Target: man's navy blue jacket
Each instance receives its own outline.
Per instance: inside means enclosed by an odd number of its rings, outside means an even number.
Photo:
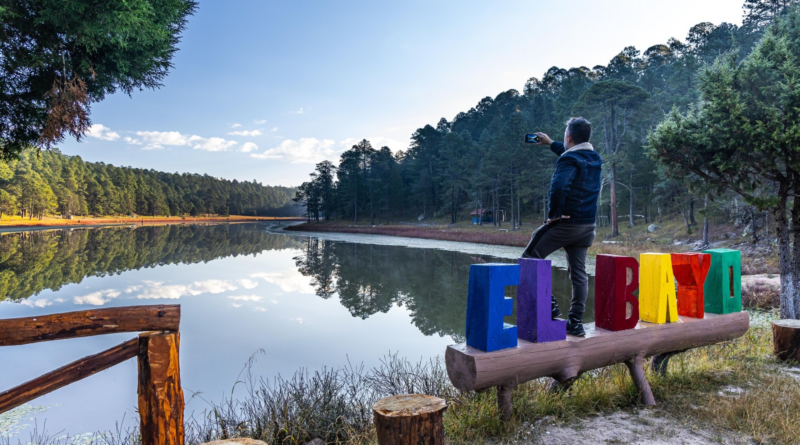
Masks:
[[[560,221],[576,224],[594,224],[596,220],[598,195],[600,191],[602,158],[595,150],[580,150],[566,151],[563,142],[552,142],[550,148],[559,158],[552,179],[550,193],[550,202],[548,218],[553,220],[569,216]]]

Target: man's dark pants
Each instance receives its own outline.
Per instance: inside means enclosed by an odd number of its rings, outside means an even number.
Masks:
[[[571,306],[569,311],[570,319],[577,322],[581,322],[585,308],[585,303],[588,296],[588,275],[585,268],[587,252],[595,238],[595,224],[574,224],[566,222],[555,222],[540,227],[533,234],[531,239],[522,256],[524,258],[534,258],[543,259],[560,248],[564,248],[567,254],[568,270],[572,285],[572,293]],[[552,301],[555,305],[555,297]]]

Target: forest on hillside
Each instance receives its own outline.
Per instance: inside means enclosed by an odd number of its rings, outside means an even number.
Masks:
[[[298,214],[292,199],[296,189],[290,187],[266,186],[256,181],[225,180],[207,175],[170,173],[127,167],[117,167],[109,164],[86,162],[77,156],[67,156],[53,149],[44,151],[29,150],[22,152],[18,159],[0,163],[0,215],[18,214],[23,217],[36,218],[56,214],[64,217],[95,215],[199,215],[203,214],[265,216],[285,216]]]
[[[318,164],[310,179],[299,188],[295,199],[304,204],[310,221],[338,219],[371,224],[418,218],[444,217],[455,223],[480,208],[497,215],[491,224],[507,224],[515,230],[525,217],[541,222],[546,216],[551,178],[557,159],[547,148],[523,143],[523,134],[540,130],[561,141],[568,117],[582,115],[595,125],[591,142],[604,158],[603,179],[597,224],[612,225],[612,235],[618,234],[618,223],[632,225],[657,221],[670,214],[682,217],[689,231],[703,218],[763,226],[770,214],[735,193],[703,185],[703,181],[671,174],[657,160],[648,144],[648,134],[673,110],[684,114],[701,101],[700,77],[722,56],[741,60],[751,53],[775,18],[788,10],[795,0],[745,0],[743,25],[700,23],[692,27],[684,40],[673,39],[643,50],[627,46],[605,66],[569,68],[552,67],[540,78],[529,78],[521,92],[513,89],[481,100],[474,108],[414,131],[409,149],[394,153],[387,147],[374,147],[365,139],[342,154],[338,164],[326,161]]]

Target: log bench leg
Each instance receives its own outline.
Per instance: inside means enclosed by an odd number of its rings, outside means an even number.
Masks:
[[[561,394],[566,392],[572,387],[573,383],[577,380],[579,376],[574,376],[576,377],[572,377],[560,380],[556,378],[554,378],[550,385],[548,389],[550,393]]]
[[[669,361],[673,356],[686,351],[685,349],[680,351],[675,351],[657,355],[653,356],[652,364],[651,366],[653,370],[661,376],[664,377],[666,376]]]
[[[507,421],[511,419],[512,413],[512,391],[516,385],[510,384],[506,385],[501,385],[497,386],[497,397],[498,409],[501,415],[501,420]]]
[[[632,358],[625,361],[625,363],[628,368],[635,385],[640,392],[640,402],[646,406],[655,406],[655,401],[650,386],[646,379],[644,367],[644,357],[640,355],[637,355]]]

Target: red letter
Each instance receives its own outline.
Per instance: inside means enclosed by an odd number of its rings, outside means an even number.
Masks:
[[[595,291],[595,311],[596,327],[614,331],[618,331],[635,328],[639,320],[639,303],[633,292],[638,288],[639,276],[639,265],[635,258],[615,255],[597,255],[596,262]]]
[[[681,254],[671,254],[672,260],[673,272],[678,283],[677,297],[678,303],[678,315],[694,318],[704,318],[704,283],[711,264],[711,255],[702,253],[683,253]]]

